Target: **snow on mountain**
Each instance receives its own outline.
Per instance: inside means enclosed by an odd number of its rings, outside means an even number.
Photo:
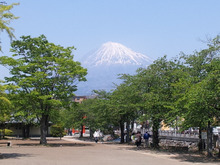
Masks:
[[[92,90],[104,90],[109,91],[115,87],[114,84],[120,84],[122,81],[118,78],[120,74],[135,74],[136,70],[141,67],[145,67],[153,63],[153,59],[140,53],[137,53],[128,48],[121,44],[112,42],[108,42],[103,44],[100,48],[84,57],[84,59],[80,61],[82,64],[82,66],[88,69],[87,82],[80,82],[78,85],[78,91],[75,93],[78,95],[90,95]]]
[[[147,56],[144,55],[140,53],[137,53],[128,48],[123,45],[119,43],[112,42],[108,42],[106,43],[105,43],[96,51],[90,55],[89,56],[84,62],[84,65],[87,66],[91,67],[92,66],[106,65],[108,66],[113,64],[132,65],[136,65],[143,66],[148,65],[153,62],[153,60]]]

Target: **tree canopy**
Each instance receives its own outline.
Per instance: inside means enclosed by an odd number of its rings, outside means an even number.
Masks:
[[[10,39],[16,38],[15,37],[13,33],[14,29],[13,28],[9,26],[11,22],[12,21],[19,18],[20,17],[17,17],[12,13],[9,11],[15,6],[20,4],[18,3],[12,3],[11,5],[7,5],[4,2],[0,3],[0,28],[2,32],[5,31],[8,35]],[[0,46],[0,51],[1,49],[1,44]]]
[[[47,129],[51,114],[55,111],[61,109],[59,108],[64,107],[69,104],[69,100],[74,94],[77,89],[76,83],[79,81],[84,81],[86,80],[84,76],[87,74],[87,70],[81,67],[79,62],[73,61],[73,56],[72,51],[75,47],[69,47],[65,48],[59,45],[54,44],[49,42],[44,35],[40,36],[35,38],[31,38],[30,36],[22,36],[20,40],[13,41],[11,45],[12,47],[13,57],[8,57],[4,56],[0,57],[1,64],[10,67],[10,71],[11,77],[6,77],[6,82],[19,86],[17,93],[20,94],[24,93],[24,98],[27,98],[32,106],[31,109],[36,115],[40,122],[41,126],[41,143],[46,145],[46,137]]]

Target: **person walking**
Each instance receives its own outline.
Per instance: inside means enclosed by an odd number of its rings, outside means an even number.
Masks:
[[[100,130],[96,130],[93,135],[94,139],[96,143],[98,142],[100,137],[102,136]]]
[[[135,143],[138,148],[141,144],[141,138],[142,140],[141,136],[141,132],[139,130],[136,135],[136,139]]]
[[[149,147],[149,139],[151,136],[146,130],[146,134],[145,132],[143,139],[144,137],[145,142],[144,147]]]

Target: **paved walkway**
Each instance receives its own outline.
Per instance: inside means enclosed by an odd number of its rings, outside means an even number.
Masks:
[[[49,146],[40,146],[38,139],[25,141],[21,140],[12,140],[12,147],[0,146],[0,165],[70,165],[74,164],[79,165],[133,165],[137,164],[140,165],[147,165],[145,164],[154,165],[185,165],[198,164],[215,165],[220,164],[220,162],[210,162],[207,160],[194,156],[179,155],[163,153],[157,153],[147,150],[137,150],[135,146],[108,144],[97,143],[91,142],[78,140],[71,137],[66,137],[61,140],[54,138],[48,140]]]

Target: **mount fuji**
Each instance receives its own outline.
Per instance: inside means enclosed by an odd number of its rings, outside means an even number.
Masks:
[[[100,48],[90,53],[81,60],[82,66],[88,69],[87,82],[81,82],[77,85],[78,89],[75,93],[78,95],[91,95],[93,90],[104,90],[109,91],[115,87],[114,83],[115,84],[120,84],[121,82],[118,75],[121,74],[134,74],[137,69],[141,67],[144,68],[153,63],[153,59],[147,56],[140,53],[134,52],[134,51],[119,43],[112,42],[108,42],[103,44]]]
[[[147,65],[153,61],[148,57],[140,53],[137,53],[128,48],[121,44],[112,42],[108,42],[106,43],[105,43],[96,51],[90,55],[89,56],[84,62],[84,65],[92,67],[103,66],[103,65],[108,66],[116,64],[119,65],[135,65],[140,66]]]

